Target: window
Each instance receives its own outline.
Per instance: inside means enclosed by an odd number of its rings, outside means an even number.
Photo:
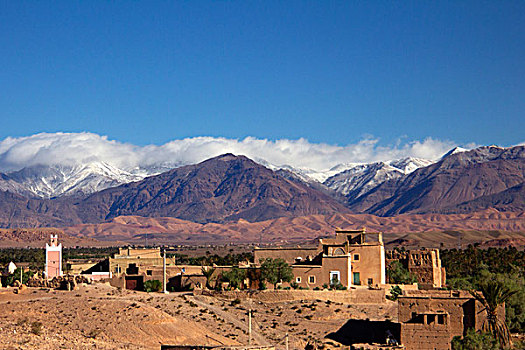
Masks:
[[[147,270],[146,273],[149,277],[150,276],[152,275],[152,270]]]
[[[411,323],[424,324],[424,315],[413,312],[411,320],[408,322]]]
[[[356,261],[360,261],[360,255],[358,254],[354,254],[354,256],[353,260]]]
[[[446,315],[440,314],[438,316],[437,323],[440,324],[444,324],[446,323],[445,319],[446,321]]]
[[[339,282],[340,282],[340,272],[338,271],[330,271],[330,284],[335,284]]]
[[[126,274],[130,275],[134,274],[138,274],[139,273],[139,269],[137,265],[135,263],[131,263],[128,266],[127,270],[126,268]]]
[[[296,277],[296,283],[301,283],[301,277]]]
[[[121,272],[121,268],[119,267],[115,267],[115,273],[120,273]]]
[[[427,315],[427,324],[429,324],[429,325],[434,323],[436,318],[436,315],[432,314],[428,314],[430,315]]]
[[[309,283],[313,284],[314,282],[315,284],[315,276],[311,275],[313,276],[309,276]]]
[[[373,283],[373,278],[368,278],[367,283],[368,285],[372,285]]]

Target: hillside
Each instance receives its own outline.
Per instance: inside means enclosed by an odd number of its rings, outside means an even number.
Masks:
[[[354,199],[349,198],[349,208],[355,212],[365,212],[382,216],[392,216],[405,213],[418,213],[441,212],[451,213],[485,209],[496,207],[501,210],[525,210],[525,203],[520,198],[520,190],[509,190],[525,182],[525,146],[519,146],[511,148],[501,148],[492,146],[479,148],[466,152],[452,153],[436,163],[416,170],[410,174],[384,182],[364,195]],[[499,196],[492,196],[499,193],[506,197],[505,201],[501,201]],[[469,207],[466,203],[479,199]]]
[[[292,218],[286,217],[250,223],[244,220],[226,223],[214,223],[200,224],[173,218],[148,218],[133,216],[124,216],[115,218],[109,222],[98,224],[85,224],[64,228],[65,232],[72,235],[106,241],[119,240],[143,245],[146,237],[151,242],[171,244],[248,243],[258,242],[267,243],[298,243],[333,234],[336,227],[345,228],[359,228],[365,226],[370,231],[381,231],[385,233],[385,242],[390,242],[400,238],[416,245],[431,246],[439,246],[441,242],[450,247],[456,247],[459,232],[469,232],[463,239],[463,243],[481,243],[496,239],[525,239],[525,212],[517,213],[499,212],[493,209],[469,214],[459,214],[445,215],[441,214],[401,215],[394,217],[380,217],[368,214],[354,214],[314,215]]]
[[[0,226],[7,227],[67,226],[83,223],[99,223],[121,215],[138,215],[148,217],[158,217],[169,216],[197,222],[221,222],[242,219],[250,221],[258,221],[281,217],[301,216],[315,214],[349,213],[348,209],[327,194],[299,181],[291,181],[260,165],[243,156],[227,154],[197,164],[179,168],[135,182],[97,192],[85,198],[64,197],[53,199],[30,199],[7,192],[0,192]]]

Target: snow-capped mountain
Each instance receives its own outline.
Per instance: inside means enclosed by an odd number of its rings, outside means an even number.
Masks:
[[[65,196],[83,196],[112,187],[144,179],[149,176],[156,175],[177,167],[172,164],[162,163],[153,165],[149,167],[137,167],[129,169],[121,169],[105,162],[94,161],[84,164],[71,166],[67,165],[36,165],[24,168],[20,170],[0,175],[0,190],[16,193],[26,197],[41,198],[49,198]],[[318,187],[325,186],[341,194],[347,195],[355,190],[358,196],[385,181],[409,173],[418,168],[433,163],[427,160],[414,158],[405,158],[398,160],[366,164],[352,163],[339,164],[327,170],[322,171],[306,168],[297,168],[287,165],[277,166],[259,158],[257,162],[286,177],[293,176],[299,180]]]
[[[29,197],[49,198],[70,195],[84,195],[99,191],[107,188],[120,185],[126,183],[142,180],[146,175],[152,175],[142,168],[139,173],[135,174],[122,170],[103,162],[93,162],[87,164],[72,166],[63,166],[61,165],[49,166],[38,165],[24,168],[20,170],[3,175],[0,179],[0,189],[20,194]]]
[[[433,163],[433,161],[415,158],[406,158],[399,160],[394,160],[390,161],[356,165],[327,179],[322,183],[329,188],[341,194],[354,198],[358,197],[384,182],[410,173],[419,168],[427,166]]]

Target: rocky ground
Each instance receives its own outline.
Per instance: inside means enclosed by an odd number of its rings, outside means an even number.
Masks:
[[[104,284],[85,285],[71,292],[46,289],[28,288],[18,295],[9,289],[0,290],[0,349],[160,349],[160,344],[248,344],[248,308],[253,310],[252,344],[273,344],[278,349],[284,349],[286,333],[288,337],[290,349],[303,349],[308,342],[317,344],[326,349],[339,347],[337,343],[325,337],[343,326],[348,319],[394,320],[397,315],[396,304],[391,302],[380,305],[349,305],[316,300],[266,303],[243,301],[229,301],[214,297],[181,293],[173,294],[148,293],[120,290]]]

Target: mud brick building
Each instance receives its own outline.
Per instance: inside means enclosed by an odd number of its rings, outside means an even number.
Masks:
[[[480,330],[486,319],[486,313],[482,305],[469,293],[465,291],[411,291],[398,298],[398,321],[400,325],[400,343],[405,346],[407,350],[446,350],[451,348],[451,341],[454,336],[464,336],[469,328]],[[499,308],[499,317],[505,320],[505,311],[504,306]]]
[[[422,249],[418,250],[401,251],[395,250],[386,252],[386,261],[387,265],[393,261],[398,261],[410,272],[417,278],[417,282],[420,289],[438,289],[445,286],[446,276],[445,268],[441,266],[441,261],[438,249]]]
[[[119,248],[119,252],[111,257],[99,263],[91,269],[84,272],[88,273],[94,271],[101,273],[108,270],[111,275],[110,282],[112,286],[135,290],[142,290],[145,282],[149,280],[156,280],[163,281],[163,259],[160,248]],[[204,287],[206,283],[206,279],[202,273],[202,267],[189,265],[177,265],[175,259],[166,257],[166,266],[167,290],[174,290],[187,289],[197,287]],[[231,266],[214,266],[216,276],[223,271],[231,269]]]
[[[385,251],[381,233],[367,233],[365,228],[358,230],[337,230],[334,238],[321,239],[317,248],[310,249],[294,248],[274,248],[266,249],[255,248],[254,253],[254,259],[256,266],[267,258],[279,258],[283,259],[292,266],[294,281],[300,287],[312,288],[321,287],[337,282],[348,289],[352,286],[385,284]]]

